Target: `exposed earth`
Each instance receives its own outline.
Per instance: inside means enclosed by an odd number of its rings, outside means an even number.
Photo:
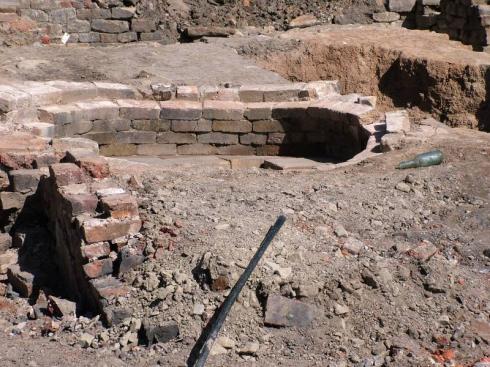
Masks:
[[[121,323],[107,328],[92,314],[54,321],[38,313],[1,278],[6,297],[0,296],[0,362],[2,366],[183,366],[198,336],[252,256],[270,226],[281,212],[288,217],[286,224],[258,266],[228,318],[207,364],[214,366],[463,366],[486,367],[490,364],[490,159],[488,98],[490,57],[434,33],[377,26],[311,28],[263,35],[247,35],[187,44],[162,45],[155,43],[100,47],[70,46],[27,46],[1,49],[0,66],[2,81],[20,80],[111,81],[134,85],[145,93],[155,81],[182,84],[263,84],[339,78],[343,93],[361,93],[377,96],[380,112],[406,107],[416,130],[422,120],[432,116],[455,128],[437,125],[436,133],[423,141],[352,164],[326,170],[231,169],[216,157],[194,157],[173,164],[172,158],[109,158],[112,176],[138,200],[146,261],[121,277],[131,289],[130,296],[117,298],[113,303],[127,311]],[[268,300],[274,295],[301,302],[315,315],[309,327],[273,327],[264,321]],[[146,319],[156,324],[177,323],[180,331],[178,338],[148,346],[139,342],[138,330]],[[401,171],[394,168],[401,161],[437,147],[445,155],[441,165]],[[281,11],[293,17],[297,14],[281,3],[264,22],[286,23]],[[210,269],[224,276],[225,284],[214,286],[209,276],[199,276],[205,258]],[[198,23],[213,17],[204,7],[189,20]],[[321,9],[323,2],[312,2],[308,9]]]

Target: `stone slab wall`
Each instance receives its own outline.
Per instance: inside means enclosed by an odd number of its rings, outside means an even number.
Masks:
[[[388,0],[386,7],[387,11],[373,14],[373,21],[380,23],[399,23],[404,27],[417,29],[430,30],[442,33],[447,33],[451,39],[460,41],[466,44],[471,45],[477,50],[482,51],[489,45],[488,40],[488,35],[490,31],[490,7],[485,0]]]
[[[478,50],[485,50],[489,44],[490,28],[490,6],[482,1],[481,3],[477,0],[441,0],[441,9],[447,25],[447,32],[451,39],[458,40],[466,44],[472,45]]]
[[[136,6],[138,1],[129,1],[115,0],[107,1],[79,0],[7,0],[0,2],[0,25],[5,29],[13,28],[20,31],[36,33],[38,40],[44,43],[59,43],[63,34],[67,32],[70,36],[68,43],[125,43],[139,41],[157,41],[164,38],[157,19],[146,17],[139,17]],[[20,22],[24,25],[22,29],[17,29]]]

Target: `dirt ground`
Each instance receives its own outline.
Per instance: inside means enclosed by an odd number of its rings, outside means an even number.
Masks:
[[[133,287],[130,296],[115,299],[115,306],[126,309],[130,317],[120,324],[107,329],[96,319],[61,320],[58,331],[46,333],[45,318],[28,319],[29,304],[14,295],[0,300],[0,366],[185,366],[186,358],[204,326],[229,289],[213,289],[195,277],[201,258],[208,253],[211,263],[233,281],[241,273],[276,216],[284,212],[289,219],[259,265],[227,320],[208,366],[423,366],[477,366],[478,361],[490,358],[490,272],[490,134],[467,129],[453,129],[450,135],[435,136],[427,144],[381,155],[354,165],[323,172],[306,170],[297,172],[256,169],[235,170],[208,167],[167,170],[142,165],[134,169],[114,170],[122,184],[138,196],[148,261],[124,275],[125,282]],[[113,80],[145,87],[151,81],[181,81],[198,84],[224,82],[261,83],[329,77],[347,63],[318,62],[331,54],[324,50],[315,55],[294,53],[292,49],[313,50],[307,36],[279,36],[269,44],[271,52],[262,53],[253,39],[165,46],[152,44],[97,48],[56,47],[4,49],[0,55],[0,71],[5,79]],[[314,321],[308,328],[270,327],[264,323],[265,301],[269,295],[280,295],[314,307]],[[142,319],[154,323],[177,322],[181,331],[177,339],[147,347],[129,343]],[[444,153],[444,162],[439,166],[401,171],[394,168],[398,162],[437,147]],[[363,93],[378,84],[375,78],[362,88],[363,72],[375,66],[374,60],[366,69],[349,70]],[[487,58],[467,60],[470,75],[476,63],[483,73]],[[486,100],[478,87],[485,80],[476,78],[473,97],[484,104]],[[348,61],[365,60],[362,46]],[[464,95],[450,94],[448,86],[446,104]],[[344,76],[344,91],[355,89]],[[473,104],[463,101],[457,108],[462,111]],[[142,185],[127,183],[135,174]],[[80,344],[88,335],[93,338],[89,346]],[[387,54],[399,59],[399,53],[388,49]],[[262,68],[243,55],[253,55]],[[318,74],[304,73],[318,68]],[[448,73],[461,69],[447,68]],[[455,46],[466,57],[466,51]]]
[[[229,317],[221,334],[231,339],[236,346],[210,358],[209,365],[314,366],[428,366],[436,360],[471,366],[489,353],[488,319],[490,184],[488,180],[490,140],[487,134],[461,130],[456,136],[406,151],[389,153],[353,166],[326,172],[284,172],[265,170],[237,170],[211,169],[159,172],[153,169],[142,176],[143,187],[137,190],[145,223],[143,233],[147,239],[147,254],[154,257],[124,277],[134,288],[130,298],[118,300],[118,304],[129,309],[134,319],[150,318],[155,322],[175,320],[181,327],[181,336],[177,341],[152,347],[121,348],[117,345],[129,328],[129,324],[108,329],[109,341],[84,350],[78,344],[82,331],[98,337],[106,331],[97,323],[63,323],[60,331],[50,338],[39,336],[42,320],[26,320],[26,306],[16,307],[17,316],[6,313],[10,300],[3,305],[4,333],[0,334],[0,354],[4,366],[99,365],[162,365],[183,366],[200,329],[227,292],[202,289],[192,275],[202,255],[208,252],[229,270],[232,278],[241,273],[267,229],[281,211],[288,216],[287,224],[262,261]],[[264,327],[262,296],[265,292],[295,298],[316,307],[315,322],[307,329]],[[443,165],[418,170],[398,171],[393,168],[398,161],[428,148],[440,148],[446,156]],[[417,258],[418,246],[434,248],[428,259]],[[247,343],[259,343],[258,351],[247,353]],[[19,336],[12,324],[25,322],[24,330]],[[202,314],[194,315],[196,304],[205,305]],[[348,246],[357,240],[363,244],[357,251]],[[120,176],[123,184],[128,176]]]

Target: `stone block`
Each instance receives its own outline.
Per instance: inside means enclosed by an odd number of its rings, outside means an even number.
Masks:
[[[244,102],[250,103],[257,102],[264,102],[264,94],[263,90],[261,90],[259,86],[247,85],[249,86],[241,86],[239,89],[239,96],[241,101]]]
[[[216,120],[242,120],[244,115],[245,108],[244,104],[240,102],[226,101],[215,101],[209,100],[203,102],[203,116],[205,119]]]
[[[157,101],[143,100],[119,100],[115,102],[119,105],[120,117],[132,120],[155,120],[159,118],[160,114],[160,106]]]
[[[142,144],[137,146],[137,150],[136,154],[140,155],[151,156],[158,156],[177,155],[177,148],[176,144]]]
[[[384,23],[390,23],[396,21],[400,19],[400,15],[398,13],[394,12],[380,12],[378,13],[374,13],[373,12],[372,17],[375,22]]]
[[[133,144],[112,144],[108,145],[104,145],[100,147],[100,154],[106,156],[129,156],[136,155],[137,153],[137,145]]]
[[[136,11],[136,7],[113,7],[111,10],[111,18],[113,19],[117,19],[128,20],[134,17]]]
[[[26,193],[32,191],[36,191],[40,181],[42,177],[46,177],[46,171],[39,169],[21,169],[17,170],[13,170],[9,172],[10,181],[13,191],[18,192]]]
[[[117,37],[117,41],[120,43],[125,43],[136,42],[138,39],[137,33],[135,32],[126,32],[122,33],[119,33]]]
[[[67,21],[67,26],[66,28],[67,32],[74,33],[87,33],[91,31],[91,26],[89,21],[74,19],[68,22]]]
[[[200,93],[198,87],[196,86],[177,86],[176,97],[177,99],[191,101],[199,101],[200,97]]]
[[[6,274],[9,268],[18,262],[18,254],[16,250],[7,250],[7,251],[1,254],[0,255],[0,275],[2,275]]]
[[[97,43],[101,42],[100,34],[96,32],[89,32],[87,33],[79,33],[78,36],[78,41],[81,43]]]
[[[87,157],[82,157],[77,160],[76,164],[85,172],[89,175],[94,178],[106,178],[110,176],[110,172],[109,165],[106,159],[102,157],[98,156],[85,156]]]
[[[107,19],[111,18],[111,11],[110,9],[100,8],[92,8],[90,9],[77,9],[77,18],[80,19],[88,20],[97,19]]]
[[[157,141],[160,145],[161,143],[165,144],[192,144],[197,142],[196,138],[196,134],[190,133],[178,133],[170,131],[166,132],[165,132],[158,134]]]
[[[201,119],[199,120],[193,120],[189,121],[183,120],[176,120],[172,121],[171,126],[171,130],[175,132],[210,132],[212,129],[212,122],[209,120]]]
[[[177,153],[180,155],[213,155],[218,153],[218,148],[209,144],[189,144],[187,145],[179,145],[177,148]]]
[[[101,198],[100,203],[103,210],[105,214],[113,218],[120,219],[129,218],[138,216],[138,204],[135,198],[131,195],[127,193],[120,194],[108,195]]]
[[[86,99],[94,99],[97,95],[97,89],[93,83],[85,82],[75,82],[59,80],[52,81],[47,81],[46,84],[61,90],[61,98],[60,103],[67,104]]]
[[[253,121],[253,131],[256,132],[263,132],[261,133],[270,132],[282,132],[286,131],[285,124],[277,120],[256,120],[258,121]]]
[[[314,81],[306,83],[305,88],[307,90],[314,90],[315,94],[318,99],[324,99],[330,96],[334,95],[339,94],[341,90],[339,82],[336,80],[329,80],[327,81]]]
[[[75,106],[79,108],[83,120],[108,120],[115,119],[119,118],[119,107],[116,103],[109,101],[89,101],[85,102],[81,102],[75,103]]]
[[[47,22],[49,21],[49,17],[47,13],[45,11],[36,9],[20,9],[20,14],[22,17],[26,17],[32,19],[33,21],[40,22]]]
[[[135,32],[151,32],[156,30],[156,23],[154,20],[150,19],[146,19],[142,18],[144,19],[132,19],[131,22],[131,30]]]
[[[181,101],[178,100],[174,101],[165,101],[160,103],[161,111],[160,118],[170,120],[199,120],[202,115],[202,104],[199,102],[185,101]]]
[[[247,133],[252,131],[252,123],[247,120],[232,120],[228,121],[218,120],[214,120],[212,123],[212,130],[220,132],[243,133]]]
[[[388,7],[390,11],[400,13],[407,13],[412,11],[415,10],[415,7],[417,0],[388,0]]]
[[[410,131],[410,122],[408,114],[406,110],[401,110],[399,111],[388,112],[385,114],[386,124],[386,133],[406,133]]]
[[[90,279],[99,278],[105,275],[113,274],[113,267],[112,260],[108,258],[105,259],[95,260],[84,265],[83,264],[83,269],[86,276]]]
[[[89,132],[84,135],[85,138],[90,139],[98,143],[99,144],[111,144],[116,143],[116,134],[112,132]]]
[[[100,42],[103,43],[118,43],[118,34],[104,33],[99,33],[100,37]]]
[[[131,121],[126,119],[117,119],[113,120],[97,120],[93,121],[92,132],[108,132],[125,131],[130,130],[131,126]]]
[[[60,1],[54,0],[30,0],[30,5],[31,9],[48,10],[53,10],[61,8],[61,4]],[[13,0],[6,0],[10,2]]]
[[[249,145],[225,145],[227,146],[222,146],[218,147],[218,154],[221,155],[255,155],[255,148]]]
[[[96,153],[100,152],[99,151],[98,144],[90,139],[84,138],[57,138],[52,140],[52,146],[55,152],[59,152],[64,153],[70,149],[79,148],[87,149],[91,150]]]
[[[165,36],[163,32],[161,31],[156,31],[154,32],[148,32],[141,33],[139,34],[140,40],[141,41],[158,41],[163,40]]]
[[[276,156],[280,154],[281,150],[279,145],[264,145],[262,146],[258,146],[256,149],[256,154],[260,156]]]
[[[296,327],[305,328],[311,325],[315,317],[315,310],[314,306],[306,304],[302,302],[275,295],[269,295],[267,302],[264,322],[267,325],[279,327]]]
[[[234,145],[239,143],[238,139],[239,141],[238,135],[234,134],[227,134],[219,132],[213,132],[209,133],[206,133],[198,136],[198,143],[209,144]]]
[[[139,93],[134,87],[124,84],[118,83],[98,82],[94,82],[94,84],[97,88],[97,97],[103,98],[114,99],[139,99],[142,97]]]
[[[22,297],[29,298],[32,294],[33,291],[34,275],[26,271],[23,271],[18,264],[8,266],[7,275],[9,283],[11,284],[13,289]]]
[[[162,123],[160,122],[164,120],[160,120],[154,119],[156,120],[134,120],[131,122],[131,126],[133,129],[145,131],[152,131],[156,132],[160,131]],[[170,123],[167,124],[170,126]],[[162,130],[165,131],[167,130]]]
[[[54,104],[61,102],[62,91],[59,89],[42,82],[26,81],[21,84],[15,85],[18,89],[30,95],[31,97],[31,103],[36,106]]]
[[[25,129],[34,135],[47,138],[53,138],[55,135],[55,125],[48,123],[36,122],[32,122],[34,123],[25,123],[24,125]]]
[[[264,158],[260,157],[252,156],[246,156],[244,157],[234,157],[226,158],[230,163],[232,169],[241,169],[260,168],[264,162]]]
[[[240,144],[249,145],[262,145],[266,144],[267,140],[267,136],[266,134],[262,134],[248,133],[250,134],[245,134],[240,136]]]
[[[258,120],[267,120],[271,118],[273,103],[248,103],[245,110],[244,115],[247,119],[251,121]]]
[[[18,109],[28,107],[32,104],[32,99],[31,95],[27,93],[13,87],[4,85],[0,85],[0,111],[7,112]]]
[[[117,144],[148,144],[155,143],[157,138],[157,133],[150,131],[122,131],[116,133],[115,139]]]
[[[79,167],[72,163],[58,163],[49,166],[50,176],[54,183],[59,187],[74,184],[78,184],[83,183],[87,180],[83,172]]]
[[[93,19],[91,23],[92,30],[99,32],[108,33],[123,33],[129,31],[129,24],[127,21],[117,20],[95,19]]]
[[[56,24],[66,25],[70,22],[76,22],[76,10],[72,8],[61,8],[63,9],[59,9],[53,10],[48,13],[49,15],[49,22]],[[77,32],[77,30],[74,31]]]
[[[53,105],[49,106],[42,107],[38,109],[38,117],[41,122],[56,124],[62,125],[72,123],[79,120],[83,118],[80,108],[74,105]]]

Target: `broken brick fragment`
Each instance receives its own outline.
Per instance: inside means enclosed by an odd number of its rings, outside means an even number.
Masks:
[[[107,275],[112,273],[113,269],[112,261],[107,258],[106,259],[96,260],[83,265],[83,269],[87,277],[91,279],[98,278],[102,276]]]
[[[101,242],[99,243],[95,243],[90,245],[86,245],[81,247],[82,256],[86,259],[91,259],[104,257],[109,256],[110,252],[110,246],[108,242]]]
[[[105,178],[110,176],[109,164],[108,164],[107,160],[102,157],[96,156],[89,157],[83,157],[78,160],[76,164],[82,169],[89,175],[94,178]]]
[[[136,199],[131,195],[127,193],[121,193],[123,194],[110,195],[102,197],[101,200],[102,209],[103,209],[105,213],[113,218],[120,219],[125,218],[134,217],[138,216],[138,205]]]
[[[50,166],[49,170],[50,172],[50,176],[53,181],[58,187],[73,184],[79,184],[85,182],[86,178],[83,172],[79,167],[74,164],[70,163],[58,163]]]

